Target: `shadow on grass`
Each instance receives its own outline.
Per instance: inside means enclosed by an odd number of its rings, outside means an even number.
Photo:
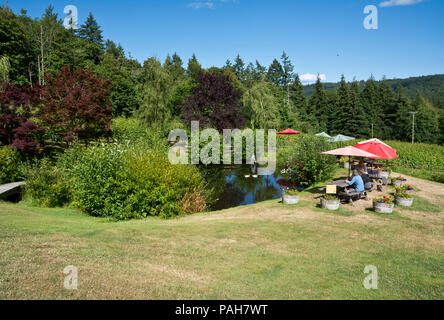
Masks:
[[[320,204],[317,204],[314,209],[315,211],[327,213],[333,213],[338,214],[344,216],[351,216],[355,215],[354,213],[348,210],[343,206],[347,206],[343,204],[341,204],[338,210],[330,210],[322,208]]]
[[[404,216],[399,212],[394,210],[392,213],[379,213],[374,211],[373,208],[366,208],[365,210],[366,212],[377,216],[395,220],[412,220],[409,218]]]

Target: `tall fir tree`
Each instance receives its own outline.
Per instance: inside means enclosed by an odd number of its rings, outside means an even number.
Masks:
[[[337,98],[336,109],[334,115],[333,127],[332,134],[342,134],[350,136],[354,134],[354,129],[352,126],[350,118],[353,112],[353,105],[351,99],[350,91],[349,87],[346,82],[344,75],[342,75],[339,87],[337,91]]]
[[[272,84],[280,87],[283,86],[284,82],[283,77],[284,79],[284,71],[282,66],[278,60],[274,59],[268,70],[267,77],[268,81]]]
[[[395,95],[392,89],[384,77],[382,81],[380,82],[379,87],[379,103],[382,109],[384,126],[383,129],[383,138],[386,139],[392,137],[394,128],[396,124],[396,116],[397,112],[396,107],[396,102]]]
[[[379,97],[379,91],[377,83],[372,76],[366,82],[364,88],[361,93],[361,97],[364,109],[367,116],[367,120],[371,129],[370,136],[373,132],[373,137],[383,138],[384,129],[383,114],[381,105],[381,101]]]
[[[203,70],[202,67],[198,61],[196,56],[194,53],[191,58],[188,62],[187,73],[188,76],[194,81],[196,80],[198,76],[202,73]]]
[[[81,38],[90,42],[96,45],[101,48],[103,47],[103,37],[101,28],[98,24],[92,13],[90,12],[85,24],[81,25],[81,26],[78,32],[80,37]]]
[[[370,130],[367,117],[366,116],[361,99],[359,85],[357,81],[353,81],[350,86],[350,100],[352,108],[351,109],[351,113],[348,124],[350,128],[350,131],[354,137],[361,138],[368,138],[370,134]]]
[[[315,90],[308,102],[305,113],[305,120],[311,123],[313,127],[317,130],[327,131],[328,119],[329,113],[324,111],[328,108],[326,94],[319,76],[315,85]]]

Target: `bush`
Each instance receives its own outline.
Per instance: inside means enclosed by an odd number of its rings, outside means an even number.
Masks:
[[[331,144],[321,137],[317,137],[308,135],[300,136],[297,142],[292,148],[284,150],[279,157],[279,161],[284,161],[284,170],[281,172],[286,175],[291,182],[306,185],[311,185],[318,182],[323,181],[331,177],[336,167],[336,158],[332,156],[324,155],[320,153],[331,149]]]
[[[33,205],[45,207],[53,207],[62,206],[69,203],[71,199],[69,184],[69,182],[64,172],[46,160],[42,160],[39,164],[32,166],[26,170],[25,198]]]
[[[119,144],[104,144],[85,147],[78,147],[67,151],[59,161],[60,166],[65,167],[69,176],[74,200],[74,204],[92,216],[111,217],[120,220],[150,216],[173,217],[183,213],[189,213],[195,209],[204,208],[200,203],[205,199],[203,180],[196,167],[189,165],[171,165],[165,153],[158,150],[147,150],[144,144],[133,146],[126,146]],[[188,193],[188,200],[183,199]]]
[[[6,146],[0,148],[0,184],[3,184],[12,182],[16,182],[23,179],[23,167],[18,153],[15,148]]]

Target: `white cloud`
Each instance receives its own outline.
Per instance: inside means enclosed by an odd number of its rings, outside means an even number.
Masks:
[[[425,0],[387,0],[389,1],[384,1],[379,4],[380,7],[384,7],[399,6],[404,6],[417,4],[422,2]]]
[[[187,6],[194,9],[198,10],[199,9],[206,8],[210,9],[214,8],[214,2],[208,1],[205,2],[201,1],[196,1],[198,2],[193,2],[188,4]]]
[[[212,9],[216,7],[217,3],[220,3],[221,5],[230,3],[234,4],[238,4],[239,2],[239,0],[212,0],[208,1],[198,1],[192,2],[187,4],[187,7],[192,8],[196,10],[201,9]]]
[[[303,83],[316,82],[318,78],[318,76],[321,81],[327,81],[327,78],[325,74],[318,74],[320,75],[311,74],[307,73],[300,76],[300,81]]]

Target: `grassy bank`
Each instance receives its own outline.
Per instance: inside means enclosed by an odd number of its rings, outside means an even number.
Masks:
[[[328,212],[316,207],[316,193],[304,193],[300,204],[294,207],[281,205],[278,200],[239,208],[167,220],[153,218],[126,222],[113,222],[100,218],[93,218],[71,209],[43,209],[17,205],[0,204],[0,299],[91,299],[283,299],[379,299],[383,298],[404,299],[444,299],[444,283],[444,222],[442,209],[444,190],[440,185],[412,178],[414,184],[419,186],[421,199],[417,208],[407,210],[398,208],[393,215],[379,215],[358,206],[344,206],[340,212]],[[63,270],[68,264],[79,268],[78,291],[66,291],[63,286]],[[368,265],[377,266],[379,274],[379,290],[367,290],[363,287],[364,269]]]

